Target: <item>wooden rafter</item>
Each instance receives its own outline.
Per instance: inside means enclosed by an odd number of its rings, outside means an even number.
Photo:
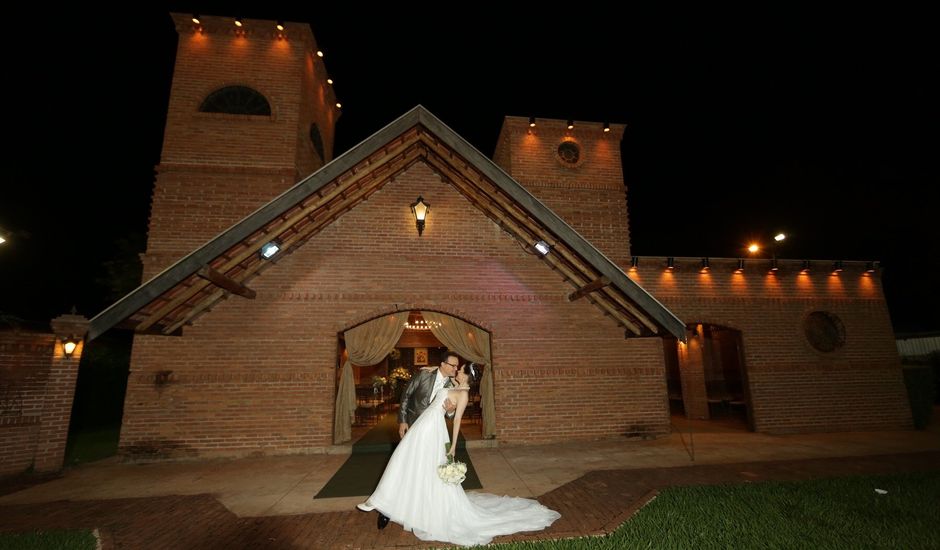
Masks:
[[[142,330],[164,318],[206,287],[210,282],[198,279],[187,288],[153,312],[149,314],[148,319],[141,323]],[[279,224],[274,229],[267,232],[267,236],[272,238],[283,232],[285,228],[292,226],[342,194],[337,186],[333,190],[319,196],[319,200],[314,201]],[[363,170],[352,177],[358,180],[362,180],[374,170],[388,167],[387,162],[397,156],[417,156],[415,152],[405,155],[406,151],[414,148],[414,139],[396,148],[393,153],[389,153],[381,157],[381,161],[370,163],[372,170]],[[243,250],[237,253],[229,260],[218,266],[214,266],[217,271],[225,273],[255,255],[257,251],[254,247],[246,246]],[[292,238],[282,241],[282,248],[285,252],[296,239]],[[252,272],[257,269],[247,268],[245,272]],[[258,242],[265,239],[253,239],[252,242]],[[355,196],[362,192],[360,188]]]
[[[256,298],[256,292],[235,280],[228,277],[206,265],[197,273],[199,277],[208,281],[218,287],[234,294],[250,299]]]
[[[450,181],[465,195],[474,195],[478,202],[484,197],[482,190],[476,187],[448,164],[441,158],[431,154],[427,160],[437,170],[441,173]],[[524,228],[514,220],[510,218],[509,214],[497,208],[493,208],[489,211],[500,220],[504,227],[514,234],[523,242],[533,242],[538,239],[534,237],[544,238],[544,236],[533,232],[531,228]],[[596,304],[626,327],[638,335],[642,334],[642,331],[637,323],[630,319],[620,310],[605,300],[597,300]],[[588,279],[582,275],[577,274],[557,259],[550,255],[542,258],[579,286],[585,284]]]
[[[575,301],[610,284],[611,283],[610,279],[605,276],[597,279],[583,286],[568,296],[568,301]]]
[[[373,193],[386,182],[412,164],[421,156],[422,152],[419,147],[410,147],[401,157],[385,165],[388,173],[383,177],[377,178],[368,186],[362,186],[354,193],[349,194],[342,208],[332,207],[330,216],[321,218],[319,222],[309,224],[304,232],[296,232],[288,239],[282,240],[282,250],[278,256],[282,257],[305,242],[324,227],[330,224],[347,211]],[[216,290],[205,295],[180,318],[170,322],[167,326],[167,330],[175,330],[185,325],[224,296],[224,291]],[[258,259],[244,269],[240,274],[240,280],[244,281],[274,264],[270,262],[263,262]],[[252,254],[257,256],[253,250]]]

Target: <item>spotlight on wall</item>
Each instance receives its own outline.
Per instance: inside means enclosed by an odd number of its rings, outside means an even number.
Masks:
[[[842,272],[843,270],[843,262],[840,260],[836,260],[838,261],[834,261],[833,265],[832,274],[836,275]]]
[[[338,101],[335,105],[337,109],[342,109],[342,104],[339,102]]]
[[[573,120],[569,119],[568,121],[567,119],[567,129],[570,130],[574,128],[574,124]]]
[[[243,27],[243,21],[241,17],[236,17],[234,20],[234,22],[235,26],[240,28]]]
[[[63,352],[65,357],[70,359],[72,356],[78,345],[81,340],[80,338],[71,335],[62,339],[62,344]]]
[[[548,243],[543,240],[540,240],[533,245],[536,251],[543,257],[547,256],[550,251],[551,247]]]
[[[811,262],[808,260],[803,260],[801,264],[801,268],[800,272],[804,274],[806,274],[810,273],[811,269]]]
[[[760,245],[756,243],[751,243],[747,248],[748,252],[754,254],[760,251]]]
[[[637,256],[632,256],[631,263],[631,271],[635,271],[638,269],[639,261],[639,257]]]
[[[743,259],[738,259],[737,262],[737,266],[735,270],[734,269],[734,273],[741,274],[744,272],[745,260]]]
[[[779,269],[778,263],[776,257],[772,258],[770,267],[769,272],[772,273],[776,273]]]
[[[332,85],[333,85],[333,80],[332,78],[328,78],[327,80],[327,84]]]
[[[276,29],[279,31],[284,31],[285,28],[283,20],[278,20],[276,23]]]
[[[865,269],[865,273],[872,274],[876,272],[877,268],[877,262],[871,261],[867,261],[866,264]]]
[[[535,117],[529,117],[529,119],[528,123],[530,128],[534,128],[536,125],[536,121]]]
[[[194,13],[192,16],[192,22],[197,25],[200,25],[201,23],[200,19],[198,15],[199,14]]]
[[[321,58],[325,57],[324,56],[324,52],[323,54],[322,50],[317,50],[316,53],[317,56]]]
[[[673,271],[678,268],[676,266],[674,257],[669,257],[667,258],[666,267],[666,271]]]
[[[781,242],[785,240],[786,239],[786,235],[785,234],[781,232],[774,236],[774,240],[777,242]]]
[[[276,241],[271,241],[266,243],[260,248],[259,253],[262,259],[268,260],[277,254],[280,250],[280,244]]]
[[[608,133],[610,132],[610,124],[607,122],[606,121],[603,125],[603,132]]]
[[[706,273],[710,271],[710,265],[709,258],[705,257],[701,259],[701,267],[700,272],[702,273]]]
[[[430,208],[430,204],[424,201],[423,197],[419,195],[415,202],[410,205],[413,214],[416,222],[416,227],[420,238],[421,234],[422,235]]]

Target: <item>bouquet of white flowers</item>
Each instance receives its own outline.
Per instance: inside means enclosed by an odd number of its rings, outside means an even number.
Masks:
[[[460,484],[466,479],[467,465],[455,459],[447,453],[448,461],[438,467],[438,475],[445,483],[452,484]],[[450,444],[449,442],[445,444],[445,453],[449,452]]]

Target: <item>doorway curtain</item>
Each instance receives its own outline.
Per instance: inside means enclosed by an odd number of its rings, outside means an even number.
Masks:
[[[345,331],[344,336],[348,355],[348,359],[342,367],[336,400],[334,423],[334,444],[339,444],[351,440],[351,430],[357,405],[352,365],[365,366],[377,364],[392,351],[401,337],[409,312],[400,312],[379,318]]]

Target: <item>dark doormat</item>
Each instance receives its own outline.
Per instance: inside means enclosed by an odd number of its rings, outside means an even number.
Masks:
[[[353,496],[367,497],[374,491],[399,440],[398,433],[397,415],[391,413],[385,415],[378,424],[353,445],[351,455],[336,473],[313,498],[331,498]],[[482,487],[466,449],[464,436],[460,433],[458,440],[457,460],[467,464],[467,474],[462,486],[466,489],[478,489]]]

